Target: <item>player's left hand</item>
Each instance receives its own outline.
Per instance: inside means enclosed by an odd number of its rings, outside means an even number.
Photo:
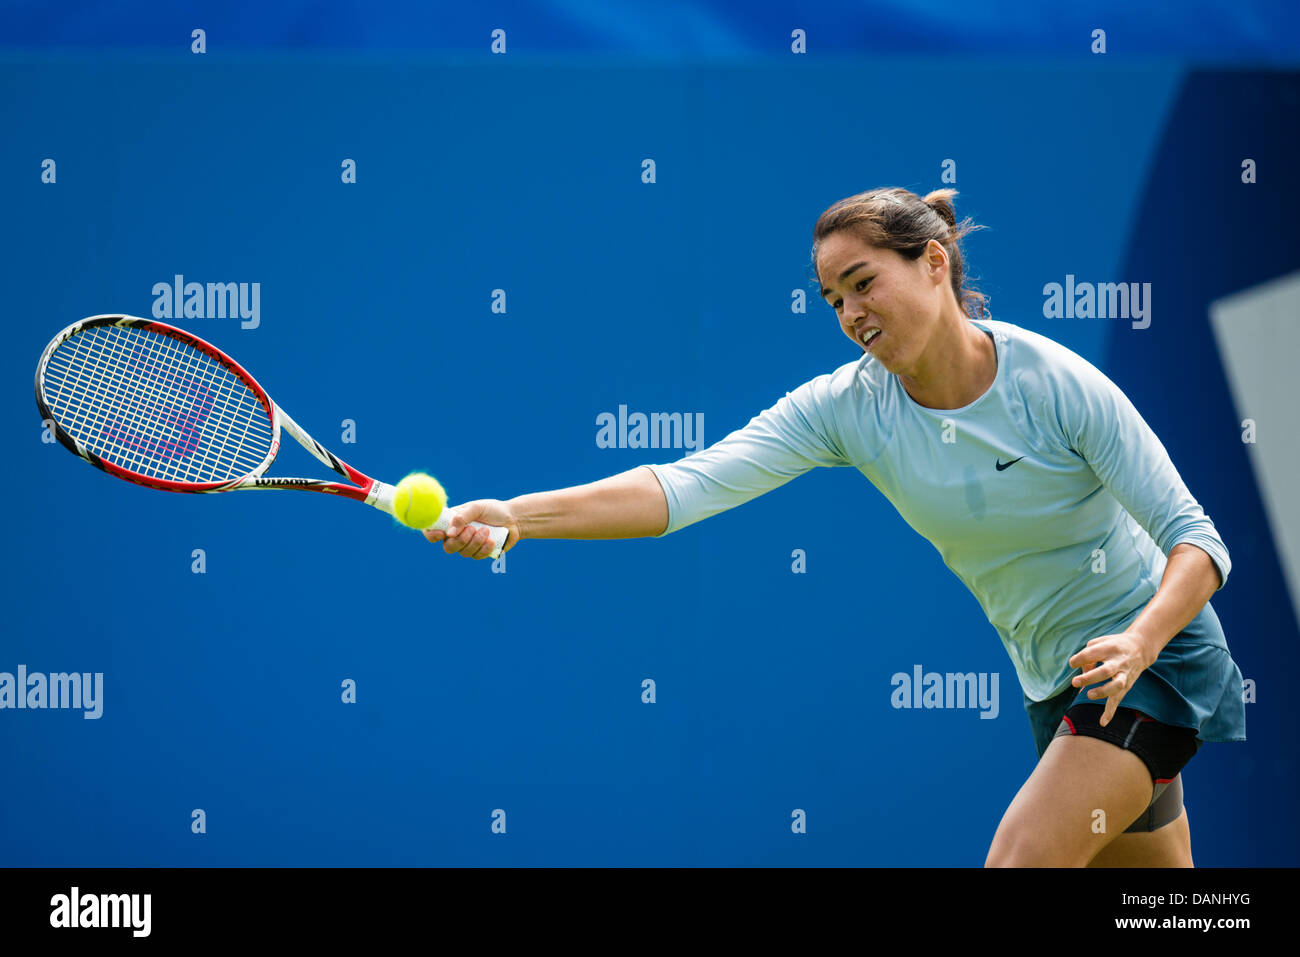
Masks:
[[[1100,724],[1105,727],[1113,716],[1125,694],[1131,689],[1139,676],[1154,660],[1149,654],[1147,643],[1138,632],[1126,631],[1120,633],[1093,638],[1068,661],[1069,667],[1082,669],[1072,680],[1073,687],[1084,687],[1110,678],[1107,683],[1088,692],[1089,700],[1107,698]]]

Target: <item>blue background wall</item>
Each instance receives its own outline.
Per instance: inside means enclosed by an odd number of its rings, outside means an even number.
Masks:
[[[261,282],[261,325],[201,318],[177,322],[232,353],[307,430],[362,470],[393,482],[414,467],[434,471],[457,501],[575,485],[680,452],[597,448],[595,416],[608,410],[701,412],[710,444],[802,382],[855,356],[808,282],[812,222],[834,200],[879,185],[937,189],[945,159],[956,161],[957,211],[991,227],[967,241],[968,262],[994,316],[1056,338],[1112,375],[1154,427],[1233,552],[1234,579],[1213,601],[1244,674],[1260,682],[1246,743],[1205,747],[1184,773],[1198,865],[1300,863],[1295,806],[1299,771],[1282,682],[1300,637],[1205,314],[1209,301],[1300,267],[1294,186],[1300,47],[1267,3],[1136,20],[1116,4],[1047,21],[1008,11],[968,24],[959,4],[823,5],[805,15],[770,6],[564,4],[374,13],[359,5],[129,5],[71,14],[24,3],[0,6],[0,174],[8,343],[0,356],[0,442],[16,484],[4,561],[0,670],[104,672],[104,714],[0,710],[0,862],[11,865],[976,865],[1036,757],[1010,662],[973,598],[856,470],[819,470],[744,506],[660,540],[523,543],[504,570],[449,556],[371,510],[316,495],[171,496],[116,482],[43,441],[30,383],[40,349],[65,324],[94,313],[152,314],[155,282]],[[1065,278],[1153,283],[1153,324],[1043,318],[1043,286]],[[889,676],[912,669],[1000,673],[1000,714],[893,709]],[[273,471],[318,476],[323,469],[294,446]],[[1087,52],[1093,27],[1108,28],[1109,54]],[[792,28],[809,30],[809,54],[787,52]],[[790,312],[793,289],[811,290],[809,314]],[[492,28],[507,30],[508,54],[487,52]],[[1259,183],[1240,183],[1242,157],[1259,162]],[[189,52],[192,28],[207,29],[207,54]],[[790,833],[792,809],[808,812],[808,834]],[[207,812],[207,834],[190,833],[191,809]],[[343,158],[357,161],[357,184],[339,181]],[[642,679],[657,681],[658,703],[641,703]],[[807,574],[790,573],[794,548],[807,551]],[[508,834],[490,833],[495,808],[508,814]],[[357,704],[339,702],[346,678],[358,682]],[[41,183],[43,159],[57,161],[57,183]],[[495,288],[508,294],[505,316],[490,311]],[[644,158],[656,160],[657,183],[640,181]],[[356,444],[341,442],[343,419],[356,421]]]

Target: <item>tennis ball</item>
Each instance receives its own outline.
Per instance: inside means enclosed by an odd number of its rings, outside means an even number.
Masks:
[[[443,488],[437,480],[428,474],[417,472],[406,476],[396,486],[393,504],[394,516],[403,524],[410,528],[423,530],[433,525],[446,505],[447,497]]]

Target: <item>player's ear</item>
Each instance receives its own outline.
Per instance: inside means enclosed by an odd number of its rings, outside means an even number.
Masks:
[[[927,242],[925,251],[922,258],[925,262],[928,276],[935,282],[942,282],[947,280],[949,262],[947,253],[942,244],[932,239]]]

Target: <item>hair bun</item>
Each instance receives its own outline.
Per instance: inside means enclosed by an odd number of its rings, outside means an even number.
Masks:
[[[956,218],[955,211],[950,201],[947,197],[939,196],[941,197],[927,197],[925,203],[931,210],[938,214],[943,221],[950,227],[955,227],[956,223]]]

